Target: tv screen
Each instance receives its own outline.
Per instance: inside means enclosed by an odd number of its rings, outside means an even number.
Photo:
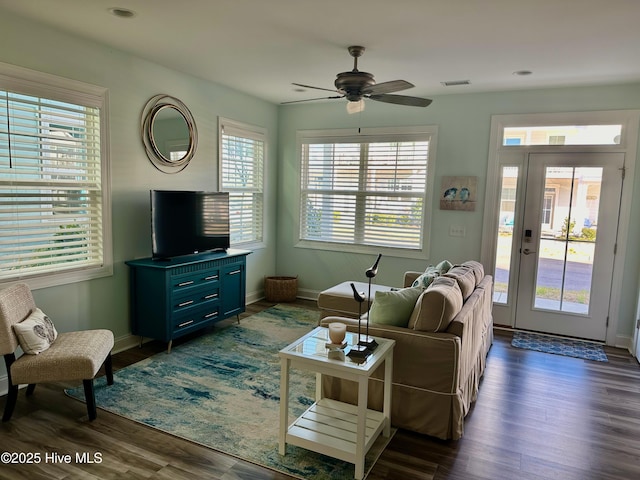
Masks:
[[[152,252],[153,259],[166,259],[178,256],[211,251],[226,251],[230,245],[229,206],[229,197],[227,192],[150,190],[151,200]]]

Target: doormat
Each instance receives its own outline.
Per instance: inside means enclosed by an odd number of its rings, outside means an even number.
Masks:
[[[527,349],[547,353],[572,357],[595,361],[608,362],[608,358],[602,345],[590,342],[525,332],[516,331],[514,333],[511,345],[517,348]]]
[[[126,418],[250,462],[297,478],[314,480],[353,479],[355,465],[288,444],[286,454],[282,457],[278,451],[280,400],[280,364],[279,351],[317,326],[318,312],[294,306],[280,304],[246,318],[239,323],[211,331],[173,348],[170,354],[163,352],[114,372],[114,385],[107,387],[104,375],[94,381],[97,407]],[[305,411],[315,396],[315,374],[293,368],[290,375],[290,415],[294,418]],[[365,458],[365,476],[371,469],[395,432],[393,428],[391,438],[379,436]],[[84,401],[83,388],[79,387],[65,392],[71,397]]]

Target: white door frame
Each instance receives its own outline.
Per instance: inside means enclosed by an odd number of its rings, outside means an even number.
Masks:
[[[631,219],[631,204],[637,153],[638,133],[640,110],[617,110],[619,111],[578,112],[539,114],[493,115],[491,122],[491,132],[487,170],[487,176],[481,251],[481,262],[490,270],[495,265],[496,241],[496,234],[498,230],[501,175],[501,165],[505,163],[514,164],[519,162],[522,166],[529,153],[600,152],[625,154],[625,175],[628,181],[624,182],[621,200],[618,238],[627,239]],[[563,145],[523,146],[503,146],[503,132],[505,127],[564,125],[597,125],[600,124],[622,124],[622,133],[620,143],[615,145],[583,146]],[[627,249],[626,242],[618,242],[615,260],[606,341],[607,345],[623,346],[631,350],[631,336],[617,336],[617,330],[625,261]],[[515,325],[515,303],[511,300],[504,308],[502,324],[512,327]],[[516,214],[520,214],[520,207],[516,203]],[[512,268],[511,277],[519,272]],[[521,206],[524,200],[516,199]],[[524,192],[519,187],[518,196]],[[494,310],[504,307],[495,305]]]
[[[634,330],[635,330],[633,352],[638,361],[640,362],[640,291],[638,300],[636,317],[635,321]]]

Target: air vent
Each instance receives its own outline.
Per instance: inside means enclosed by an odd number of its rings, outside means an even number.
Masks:
[[[447,81],[441,82],[442,85],[447,87],[454,86],[469,85],[471,84],[470,80],[457,80],[455,81]]]

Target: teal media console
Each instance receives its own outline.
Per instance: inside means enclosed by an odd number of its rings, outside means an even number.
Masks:
[[[130,268],[130,297],[132,328],[132,334],[168,342],[168,353],[174,339],[203,328],[245,311],[246,283],[246,258],[250,251],[228,249],[226,252],[204,253],[172,258],[167,260],[156,260],[148,258],[125,261]]]

